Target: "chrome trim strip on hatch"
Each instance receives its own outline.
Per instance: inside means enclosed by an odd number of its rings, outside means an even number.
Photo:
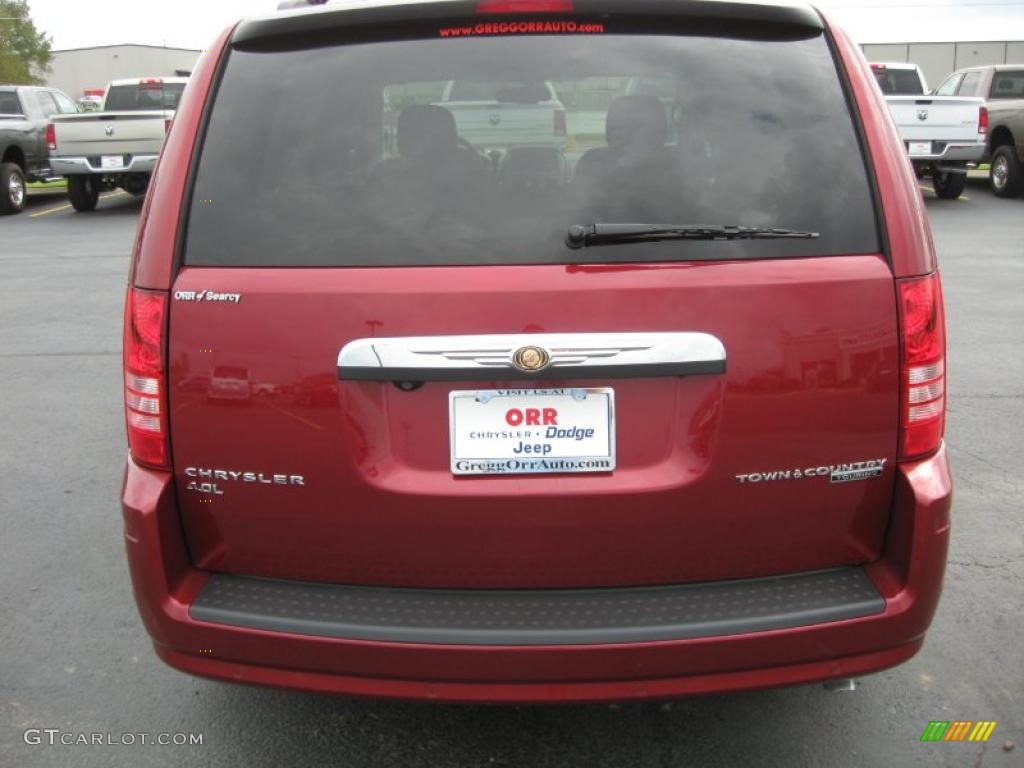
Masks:
[[[514,334],[365,338],[348,342],[338,355],[338,379],[345,380],[425,381],[624,378],[725,373],[727,352],[721,341],[711,334],[696,332],[668,333],[608,333]]]

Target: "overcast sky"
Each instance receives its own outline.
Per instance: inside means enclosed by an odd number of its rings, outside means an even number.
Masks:
[[[276,9],[277,0],[30,0],[32,15],[37,27],[51,35],[54,50],[110,44],[131,43],[202,49],[227,25],[247,15],[256,15]],[[847,28],[858,42],[911,42],[1002,40],[1024,40],[1024,0],[819,0],[816,4],[827,10]]]

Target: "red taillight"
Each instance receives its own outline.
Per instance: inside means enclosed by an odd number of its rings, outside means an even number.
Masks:
[[[989,117],[987,107],[983,106],[979,107],[978,131],[979,135],[983,136],[987,135],[989,124]]]
[[[945,322],[940,280],[937,272],[926,277],[898,280],[900,307],[902,357],[901,380],[901,432],[900,457],[905,460],[937,451],[943,436],[945,416]]]
[[[477,3],[476,10],[477,14],[507,14],[530,13],[570,13],[574,11],[573,0],[481,0]]]
[[[132,457],[137,463],[156,468],[169,469],[166,384],[163,345],[163,333],[166,304],[166,293],[129,288],[126,302],[123,352],[126,420],[129,448]]]
[[[172,118],[165,118],[165,135],[168,133],[171,127],[172,122]]]
[[[48,123],[46,127],[45,136],[49,151],[53,151],[57,149],[56,141],[55,126],[53,123]]]
[[[567,118],[565,110],[554,110],[554,123],[553,127],[555,136],[565,136],[567,132]]]

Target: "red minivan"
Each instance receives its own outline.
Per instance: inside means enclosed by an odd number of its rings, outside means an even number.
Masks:
[[[945,334],[938,268],[920,193],[872,74],[850,40],[811,7],[657,0],[484,0],[326,6],[241,22],[204,54],[187,87],[145,202],[133,255],[125,319],[124,368],[129,457],[122,496],[128,558],[136,600],[159,657],[182,671],[224,680],[348,694],[440,700],[557,701],[662,697],[849,678],[902,663],[920,648],[939,599],[950,527],[951,479],[944,446]],[[468,141],[442,96],[450,82],[477,82],[495,103]],[[523,117],[549,93],[548,82],[565,108],[560,127]],[[223,371],[244,371],[245,393],[228,392]],[[564,147],[534,140],[564,130]]]

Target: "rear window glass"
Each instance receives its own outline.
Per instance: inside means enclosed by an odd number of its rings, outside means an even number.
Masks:
[[[806,39],[782,41],[652,35],[499,36],[456,40],[400,40],[281,51],[232,51],[217,92],[194,180],[184,259],[190,265],[261,266],[359,266],[671,261],[781,257],[876,252],[879,248],[874,210],[862,154],[830,50],[821,34]],[[814,240],[677,241],[571,249],[564,244],[569,226],[599,222],[723,224],[808,230],[821,234]],[[538,102],[534,94],[551,88],[558,100]],[[495,104],[497,94],[517,97]]]
[[[184,83],[144,83],[112,86],[107,94],[105,106],[106,111],[176,110],[184,89]]]
[[[14,92],[0,92],[0,114],[6,114],[13,115],[22,114],[22,109],[17,96]]]
[[[1019,99],[1024,98],[1024,70],[1018,71],[998,71],[994,73],[991,91],[991,98],[996,99],[1004,98],[1011,99]]]
[[[920,95],[924,93],[920,77],[916,71],[903,69],[885,69],[873,68],[873,73],[884,95]]]

